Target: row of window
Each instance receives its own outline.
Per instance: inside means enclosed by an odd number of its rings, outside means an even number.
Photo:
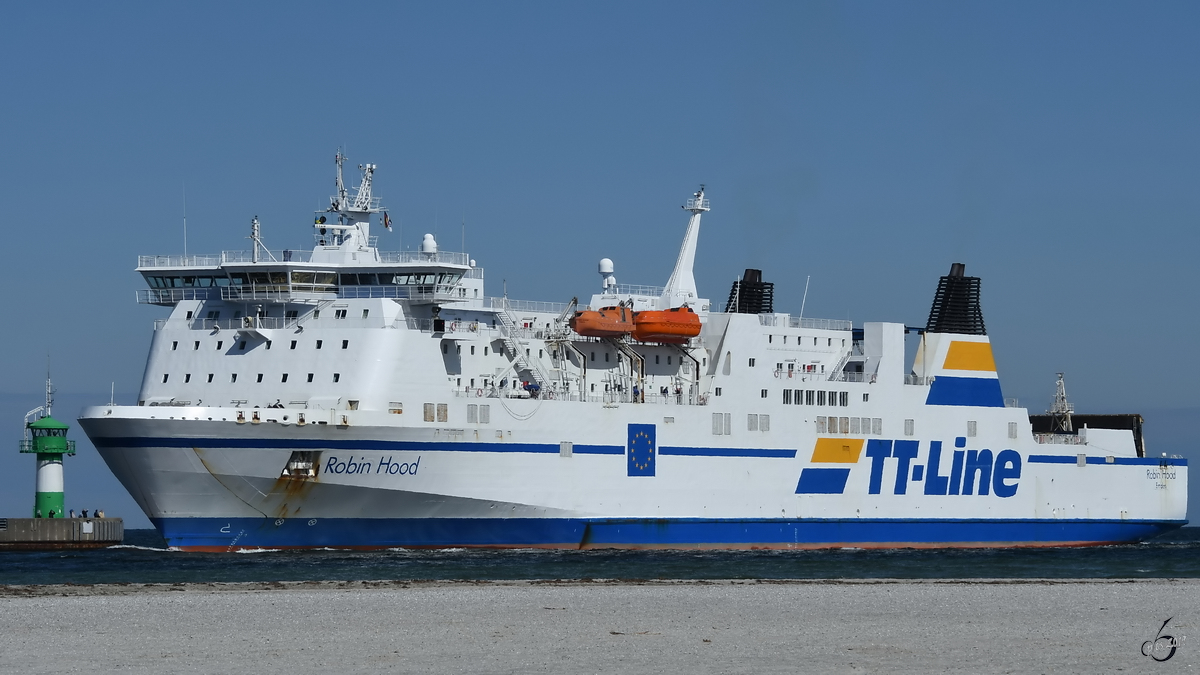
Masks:
[[[289,373],[282,373],[280,383],[286,383],[289,381]],[[336,383],[340,382],[340,373],[333,373],[331,382]],[[265,375],[259,372],[256,377],[256,383],[263,383]],[[230,383],[236,383],[238,380],[238,374],[233,372],[230,376]],[[189,373],[184,373],[184,383],[186,384],[191,382],[192,375]],[[163,384],[168,384],[170,374],[164,373],[161,380]],[[216,375],[210,372],[207,376],[206,383],[212,383]],[[315,373],[308,373],[306,381],[308,383],[314,382]]]
[[[290,275],[285,271],[263,271],[265,272],[234,273],[218,276],[193,275],[185,276],[145,276],[148,285],[153,288],[198,288],[240,286],[284,286],[294,284],[334,286],[339,284],[345,286],[376,285],[456,285],[462,277],[462,273],[425,273],[403,274],[381,273],[339,274],[331,272],[292,271]]]
[[[804,340],[804,336],[795,336],[795,344],[802,345]],[[788,344],[788,335],[782,335],[782,344]],[[812,344],[817,347],[819,338],[813,336]],[[769,344],[773,343],[774,335],[768,334],[768,342]],[[832,347],[832,338],[826,338],[828,347]],[[842,347],[845,347],[846,341],[844,338],[840,340]]]
[[[817,416],[816,421],[817,433],[831,433],[874,435],[882,435],[882,418],[834,417]],[[915,419],[904,419],[904,436],[911,437],[915,435]],[[1019,427],[1017,422],[1008,422],[1008,438],[1013,439],[1017,438]],[[968,421],[966,437],[977,437],[977,421]]]
[[[732,435],[732,417],[731,413],[712,413],[712,435]],[[747,431],[755,431],[770,432],[770,416],[766,414],[747,414]]]
[[[242,311],[238,310],[233,313],[233,319],[243,318],[245,327],[253,327],[253,317],[249,315],[243,316]],[[206,313],[205,320],[220,320],[221,310],[211,310]],[[334,319],[347,319],[347,309],[334,309]],[[299,310],[285,310],[284,319],[298,319]],[[262,308],[255,316],[259,318],[269,318],[270,314],[268,310]],[[313,310],[309,318],[314,321],[320,318],[320,310]],[[369,317],[369,309],[362,309],[361,318],[365,319]],[[185,317],[189,320],[194,319],[194,312],[188,311]]]
[[[247,348],[247,341],[242,340],[238,342],[237,349],[243,351]],[[222,350],[224,343],[223,339],[215,342],[215,350]],[[341,349],[348,349],[349,340],[344,338],[341,342]],[[319,350],[323,348],[323,340],[315,340],[315,348]],[[293,350],[297,349],[298,340],[291,340],[289,349]],[[201,346],[201,341],[193,341],[193,350],[198,351]],[[172,351],[177,351],[179,346],[179,341],[172,341]],[[272,347],[273,341],[267,340],[264,347],[269,351]]]
[[[849,392],[839,391],[784,389],[782,393],[782,400],[784,404],[827,406],[836,406],[845,407],[849,405]],[[868,394],[864,394],[864,401],[866,401]]]
[[[862,435],[882,435],[882,419],[865,417],[833,417],[817,416],[816,421],[817,433],[836,433]],[[906,420],[906,430],[910,429],[909,424],[913,420]],[[905,435],[912,435],[910,432]]]

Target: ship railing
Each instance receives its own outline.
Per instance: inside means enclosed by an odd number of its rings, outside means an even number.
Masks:
[[[848,331],[853,329],[853,322],[849,320],[826,319],[805,317],[794,317],[784,313],[758,314],[760,325],[766,326],[798,328],[820,330]]]
[[[665,287],[643,285],[623,284],[618,284],[616,288],[616,295],[635,295],[657,297],[661,297],[665,292]]]
[[[532,301],[517,300],[501,297],[485,297],[482,304],[484,309],[507,310],[515,312],[528,312],[560,314],[567,309],[568,303]]]
[[[1086,438],[1082,436],[1073,434],[1039,433],[1035,433],[1034,438],[1037,443],[1042,444],[1067,445],[1086,445]]]
[[[312,251],[301,249],[285,249],[276,251],[259,251],[258,264],[269,263],[296,262],[311,262]],[[221,255],[221,264],[254,264],[254,252],[250,250],[240,251],[223,251]]]
[[[779,379],[785,382],[791,381],[796,382],[809,382],[842,381],[860,381],[858,380],[830,380],[829,375],[824,372],[797,370],[785,371],[779,372]]]
[[[1020,408],[1019,401],[1017,398],[1004,398],[1004,407],[1011,408]]]
[[[219,254],[187,255],[138,255],[138,268],[177,268],[216,267],[221,265],[254,263],[254,252],[250,250],[223,251]],[[258,263],[311,262],[312,251],[301,249],[284,249],[273,251],[259,251]]]
[[[221,255],[207,255],[138,255],[138,268],[177,267],[215,267],[223,263]]]
[[[231,286],[219,288],[221,299],[231,301],[297,302],[311,301],[316,298],[331,299],[335,298],[335,287],[329,286],[306,286],[302,287],[315,289],[310,292],[284,284],[280,285],[258,286]]]
[[[833,374],[828,381],[837,382],[845,382],[854,383],[873,382],[872,375],[864,372],[851,372],[841,371]]]
[[[299,325],[299,318],[269,317],[261,317],[246,316],[230,319],[194,319],[187,325],[190,329],[211,331],[218,330],[233,330],[254,329],[277,330],[293,328]]]
[[[935,377],[928,377],[920,376],[910,373],[905,375],[904,384],[909,385],[923,386],[931,384]]]
[[[461,293],[457,286],[449,285],[426,286],[386,285],[373,285],[369,286],[342,286],[337,291],[338,298],[345,299],[388,298],[397,299],[409,299],[419,303],[444,302],[467,299]]]
[[[538,394],[538,399],[576,402],[641,404],[652,405],[705,405],[705,400],[692,401],[688,393],[662,395],[655,393],[646,393],[640,396],[640,400],[635,402],[632,391],[612,391],[602,394],[581,394],[577,392],[564,392],[553,389],[544,389]],[[519,388],[509,387],[502,388],[491,385],[484,387],[470,387],[466,385],[454,388],[453,397],[470,399],[519,398],[531,398],[530,394]]]
[[[409,263],[448,264],[470,266],[469,254],[460,252],[441,251],[429,253],[418,251],[379,251],[378,254],[380,262],[389,263]]]
[[[174,305],[181,301],[188,300],[204,300],[217,297],[218,287],[208,287],[206,288],[180,288],[158,289],[139,289],[135,291],[136,302],[139,304]]]

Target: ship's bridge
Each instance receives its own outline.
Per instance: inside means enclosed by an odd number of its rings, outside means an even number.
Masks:
[[[345,298],[381,298],[404,299],[416,304],[451,303],[479,298],[482,294],[483,269],[474,266],[467,253],[440,251],[405,251],[381,252],[371,248],[349,263],[312,262],[313,252],[299,250],[259,251],[257,257],[250,251],[225,251],[218,255],[162,256],[139,256],[137,272],[143,276],[149,288],[137,291],[138,303],[171,306],[183,300],[214,300],[277,303],[312,303]]]

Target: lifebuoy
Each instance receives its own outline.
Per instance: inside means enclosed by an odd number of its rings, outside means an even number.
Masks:
[[[478,322],[473,322],[470,326],[470,331],[473,332],[477,332],[478,330]]]
[[[782,371],[778,369],[777,368],[774,372],[775,379],[776,378],[781,378]]]
[[[482,397],[483,395],[483,390],[480,388],[476,390],[476,397]]]

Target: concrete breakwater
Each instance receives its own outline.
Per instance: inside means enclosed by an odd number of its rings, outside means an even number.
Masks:
[[[122,543],[124,535],[123,519],[116,518],[0,518],[0,550],[28,550],[98,548]]]

